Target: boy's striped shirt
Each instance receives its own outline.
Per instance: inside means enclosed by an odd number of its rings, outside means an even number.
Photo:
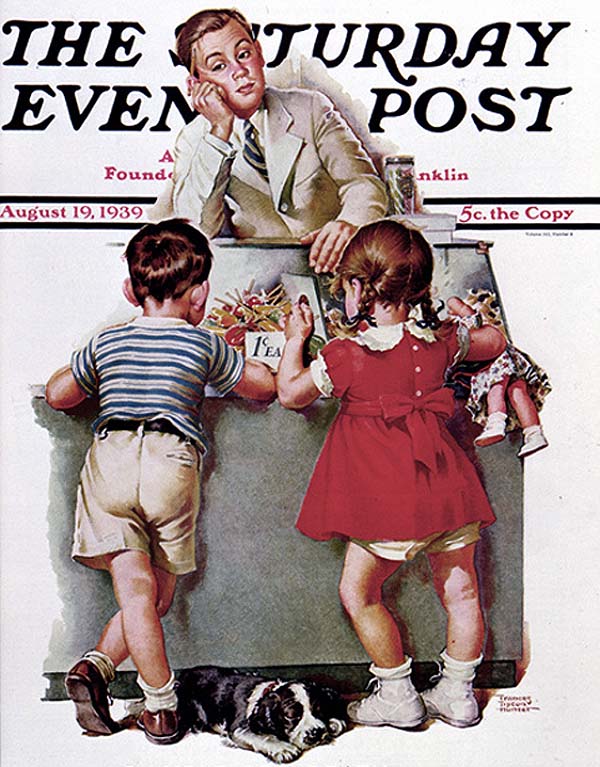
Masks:
[[[201,407],[204,397],[204,389],[208,384],[223,395],[231,391],[240,380],[244,366],[244,356],[226,344],[224,340],[213,333],[176,318],[160,318],[140,317],[129,323],[104,329],[94,336],[86,346],[72,355],[71,369],[77,382],[88,396],[99,395],[100,414],[92,425],[95,431],[100,431],[105,423],[111,419],[140,420],[165,417],[184,434],[206,450],[208,444],[201,423]]]

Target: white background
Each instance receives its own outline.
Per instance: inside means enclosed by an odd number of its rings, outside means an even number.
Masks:
[[[598,235],[593,231],[556,232],[496,231],[482,234],[493,243],[492,262],[514,340],[546,368],[555,387],[541,415],[551,447],[525,460],[525,607],[528,667],[519,687],[504,694],[530,695],[538,709],[525,714],[504,713],[493,696],[480,726],[465,732],[437,723],[421,734],[361,727],[302,757],[301,764],[334,767],[395,767],[402,764],[441,765],[591,765],[598,760],[597,654],[599,573],[597,500],[598,452]],[[139,732],[125,732],[109,738],[83,738],[74,720],[71,703],[41,703],[44,687],[41,674],[51,631],[60,629],[61,606],[47,549],[47,506],[50,463],[48,435],[33,421],[27,385],[44,382],[53,370],[66,362],[72,349],[95,328],[128,312],[119,292],[123,271],[119,246],[106,248],[107,241],[122,241],[128,233],[1,230],[0,234],[1,390],[2,455],[0,485],[1,664],[0,755],[3,767],[64,766],[171,767],[267,764],[260,756],[223,748],[217,736],[197,735],[164,749],[148,744]],[[480,25],[501,21],[570,20],[574,29],[560,33],[548,54],[549,68],[521,70],[518,46],[510,55],[511,65],[499,71],[474,65],[464,70],[431,70],[423,80],[430,87],[445,81],[471,96],[487,85],[509,86],[514,93],[535,82],[575,88],[551,121],[552,133],[533,135],[514,129],[507,134],[480,135],[471,125],[443,135],[423,132],[407,117],[385,141],[416,156],[417,167],[464,167],[473,178],[468,185],[432,184],[422,190],[426,195],[598,195],[598,13],[586,3],[427,3],[401,8],[395,3],[347,4],[335,1],[325,5],[248,2],[239,8],[255,21],[396,22],[413,35],[415,22],[436,21],[454,25],[463,44]],[[99,134],[93,129],[72,132],[64,118],[56,129],[39,134],[2,135],[2,194],[156,194],[156,188],[112,186],[101,180],[105,163],[142,168],[174,142],[173,134]],[[12,98],[13,82],[148,83],[151,90],[182,77],[163,56],[174,26],[199,8],[194,2],[172,2],[168,8],[154,1],[104,4],[55,2],[50,17],[47,3],[4,1],[2,18],[139,20],[147,31],[143,62],[132,71],[54,71],[33,66],[3,74],[2,105]],[[380,65],[377,70],[334,69],[325,74],[362,102],[354,106],[368,114],[369,87],[395,87]],[[461,232],[461,236],[482,237],[479,232]],[[9,54],[4,40],[1,60]]]

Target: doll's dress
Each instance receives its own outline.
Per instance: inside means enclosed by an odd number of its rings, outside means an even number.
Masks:
[[[509,344],[501,355],[471,377],[469,394],[466,405],[474,421],[484,426],[488,417],[486,397],[492,385],[501,381],[507,376],[512,380],[520,379],[524,380],[533,403],[538,411],[542,408],[545,398],[552,389],[547,373],[527,354]],[[521,427],[516,413],[507,398],[507,414],[506,431],[510,431]]]
[[[411,320],[398,325],[370,328],[353,338],[334,339],[325,346],[311,368],[315,382],[324,394],[341,399],[340,409],[328,433],[307,490],[297,522],[297,529],[318,541],[336,537],[369,540],[419,540],[437,532],[452,531],[472,522],[480,522],[482,527],[494,522],[494,515],[473,464],[448,430],[445,421],[454,414],[455,405],[453,391],[443,385],[445,372],[460,351],[456,325],[447,328],[440,338]]]

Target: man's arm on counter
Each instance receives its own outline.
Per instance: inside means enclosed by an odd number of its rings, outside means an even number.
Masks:
[[[385,185],[380,178],[370,157],[353,131],[328,98],[315,92],[313,99],[313,120],[317,149],[323,165],[336,184],[341,208],[335,221],[330,222],[320,229],[309,233],[302,238],[302,242],[311,246],[309,261],[317,272],[333,270],[341,257],[345,245],[359,226],[386,216],[388,203]]]

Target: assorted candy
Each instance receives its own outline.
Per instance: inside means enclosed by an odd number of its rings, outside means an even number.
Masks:
[[[215,298],[220,307],[214,307],[203,321],[203,326],[221,336],[230,345],[241,351],[245,349],[245,337],[247,332],[282,332],[281,320],[291,312],[291,303],[282,284],[278,284],[270,291],[254,291],[252,282],[247,289],[241,292],[237,290],[227,292],[225,299]]]

